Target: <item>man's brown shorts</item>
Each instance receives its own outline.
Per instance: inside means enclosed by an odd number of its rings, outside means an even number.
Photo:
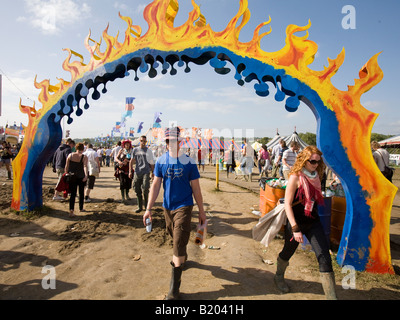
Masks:
[[[189,241],[191,229],[191,218],[193,206],[185,206],[171,211],[164,208],[164,213],[166,224],[167,232],[172,236],[173,240],[173,255],[177,257],[182,257],[186,255],[186,247]]]

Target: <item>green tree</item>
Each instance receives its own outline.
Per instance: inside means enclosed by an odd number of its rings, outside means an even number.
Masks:
[[[264,137],[260,139],[257,139],[258,142],[262,144],[266,144],[265,145],[272,139],[268,137]]]
[[[304,133],[300,133],[298,134],[300,138],[301,139],[306,143],[309,145],[316,145],[316,134],[308,132]]]
[[[391,137],[393,137],[393,135],[387,135],[376,133],[371,133],[371,142],[373,141],[377,141],[377,142],[387,139]]]

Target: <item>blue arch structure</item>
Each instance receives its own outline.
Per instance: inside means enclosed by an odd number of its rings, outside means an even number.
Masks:
[[[344,147],[337,113],[306,81],[295,78],[289,74],[290,63],[285,66],[266,62],[240,54],[218,43],[212,46],[198,46],[182,49],[170,50],[154,49],[149,46],[120,53],[92,70],[83,70],[82,75],[72,62],[68,67],[74,79],[68,84],[59,83],[59,94],[49,105],[48,109],[40,111],[28,107],[20,106],[22,112],[31,114],[27,129],[30,139],[26,139],[16,160],[14,171],[14,183],[12,209],[21,210],[33,210],[43,205],[42,194],[42,177],[47,161],[61,143],[61,119],[66,116],[68,124],[72,123],[72,115],[81,116],[89,106],[88,99],[98,100],[107,90],[107,83],[134,74],[134,80],[139,81],[139,73],[147,73],[150,78],[156,77],[158,73],[176,75],[179,68],[184,68],[184,72],[190,72],[190,64],[204,65],[209,64],[218,74],[225,75],[235,71],[234,77],[240,87],[246,83],[254,83],[255,93],[262,97],[269,96],[271,86],[275,92],[275,101],[285,101],[285,109],[290,112],[295,112],[302,101],[311,108],[317,120],[317,146],[323,153],[324,161],[340,176],[345,191],[347,207],[346,217],[337,259],[340,265],[352,265],[359,271],[368,269],[379,272],[394,272],[390,263],[390,250],[384,254],[382,259],[378,261],[379,254],[378,240],[370,241],[377,220],[373,220],[370,201],[371,195],[366,192],[359,172],[355,169],[353,161],[349,158],[349,150]],[[49,94],[49,83],[45,81],[35,86],[43,89],[38,100],[47,102],[53,98]],[[153,10],[158,14],[157,6],[168,1],[157,0],[144,11],[151,16]],[[110,36],[105,35],[108,45],[108,52],[116,42]],[[299,51],[305,44],[312,47],[312,43],[300,37]],[[377,234],[388,244],[387,234],[378,230]],[[291,27],[292,32],[303,31],[306,27],[298,29]],[[334,74],[335,65],[330,62],[330,68]],[[364,80],[369,78],[363,75],[360,79],[360,84]],[[133,41],[127,35],[126,43]],[[245,15],[245,7],[239,9]],[[132,32],[130,23],[127,33]],[[298,57],[297,64],[301,62]],[[370,121],[374,119],[372,114]]]

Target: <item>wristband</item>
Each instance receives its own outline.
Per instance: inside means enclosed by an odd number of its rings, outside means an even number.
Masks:
[[[297,224],[292,227],[292,232],[295,233],[301,232],[301,231]]]

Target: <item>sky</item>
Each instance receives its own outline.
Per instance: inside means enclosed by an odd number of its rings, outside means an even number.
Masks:
[[[290,135],[296,127],[297,133],[316,132],[316,118],[303,102],[295,113],[285,111],[284,102],[275,102],[273,88],[269,97],[256,96],[252,83],[247,83],[242,87],[238,86],[233,71],[226,75],[217,75],[210,65],[198,66],[191,64],[192,72],[186,73],[180,67],[176,76],[160,74],[152,80],[145,74],[139,74],[140,81],[135,82],[132,76],[107,84],[108,92],[96,101],[89,100],[90,108],[79,117],[74,114],[72,125],[63,124],[64,130],[70,130],[72,138],[83,138],[107,136],[118,121],[125,109],[125,97],[135,97],[133,117],[127,119],[126,126],[137,128],[138,121],[143,121],[145,132],[153,123],[155,112],[162,112],[162,125],[167,126],[172,122],[186,128],[194,127],[208,129],[226,136],[252,134],[257,137],[274,137],[277,131],[282,135]],[[347,90],[347,85],[353,85],[361,67],[375,54],[381,52],[378,62],[384,73],[384,79],[361,97],[361,103],[366,109],[379,114],[371,132],[394,135],[400,134],[400,120],[399,103],[395,95],[398,90],[400,40],[400,2],[396,0],[373,1],[369,0],[284,0],[248,0],[251,19],[241,32],[239,41],[249,42],[256,27],[271,18],[272,32],[261,40],[261,48],[268,52],[278,51],[285,45],[285,29],[289,24],[306,25],[310,19],[309,39],[317,43],[319,49],[314,61],[309,67],[314,70],[321,70],[345,48],[346,55],[344,63],[332,80],[333,85],[340,90]],[[19,111],[19,101],[32,107],[40,92],[34,86],[35,75],[39,81],[47,79],[53,84],[59,83],[57,78],[70,79],[70,74],[62,69],[62,64],[68,55],[62,48],[69,48],[87,57],[84,41],[90,30],[93,39],[99,40],[105,28],[109,25],[108,34],[115,36],[120,32],[120,42],[126,29],[126,23],[119,18],[118,13],[133,18],[133,24],[142,26],[143,34],[147,31],[147,23],[143,17],[143,10],[151,0],[122,0],[116,1],[94,0],[18,0],[10,1],[0,0],[1,5],[0,18],[0,72],[3,76],[1,126],[14,123],[27,125],[28,117]],[[195,0],[213,31],[222,31],[239,10],[239,0]],[[190,0],[179,0],[180,9],[175,21],[175,26],[183,25],[193,7]],[[346,5],[351,5],[354,10],[354,20],[347,20],[350,12],[346,10]],[[345,26],[351,22],[355,23],[349,28]]]

